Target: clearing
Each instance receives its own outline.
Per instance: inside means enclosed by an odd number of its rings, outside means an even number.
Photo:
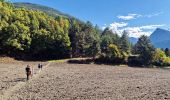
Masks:
[[[56,63],[53,62],[49,63],[43,63],[47,65],[45,69],[38,73],[38,69],[36,67],[39,62],[21,62],[23,63],[0,64],[0,96],[2,100],[61,100],[118,100],[161,100],[170,99],[170,69],[158,69],[143,68],[121,67],[107,65],[83,64],[78,64]],[[25,67],[27,63],[31,63],[35,68],[36,74],[31,80],[27,82],[25,78]]]

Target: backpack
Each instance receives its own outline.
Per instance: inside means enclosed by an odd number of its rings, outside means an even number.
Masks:
[[[28,74],[31,70],[29,67],[26,67],[26,71]]]
[[[41,66],[42,65],[38,64],[38,68],[41,68]]]

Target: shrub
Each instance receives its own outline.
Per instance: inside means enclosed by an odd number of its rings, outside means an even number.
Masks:
[[[125,52],[121,52],[115,44],[110,44],[108,48],[108,53],[102,53],[98,59],[96,61],[101,63],[112,64],[118,64],[127,62],[128,56],[129,55]]]
[[[156,49],[153,57],[153,62],[155,65],[162,66],[170,65],[170,58],[166,56],[165,52],[160,49]]]

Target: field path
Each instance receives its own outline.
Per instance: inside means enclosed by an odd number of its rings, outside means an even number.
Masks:
[[[144,68],[140,68],[122,67],[105,65],[85,64],[79,64],[55,63],[51,63],[49,67],[40,74],[39,74],[38,78],[32,80],[27,84],[13,92],[9,98],[9,100],[170,100],[170,70]]]
[[[35,71],[34,69],[34,76],[32,77],[33,78],[28,81],[22,82],[18,82],[15,86],[11,87],[4,92],[3,95],[0,95],[1,100],[8,100],[8,99],[11,95],[11,94],[25,86],[25,85],[31,83],[29,82],[35,79],[40,75],[41,75],[42,72],[40,70],[36,69]],[[42,71],[45,70],[46,70],[46,68],[50,65],[50,61],[48,64],[44,66]]]
[[[26,82],[24,76],[25,75],[24,70],[25,67],[20,66],[26,66],[27,61],[26,63],[17,66],[21,67],[15,67],[18,65],[8,65],[0,64],[0,93],[1,97],[0,100],[170,100],[170,70],[167,70],[155,68],[134,68],[126,66],[122,67],[118,66],[103,65],[87,64],[79,64],[57,63],[53,62],[49,63],[45,63],[46,65],[42,72],[36,74],[30,81]],[[37,61],[32,65],[37,67]],[[16,80],[18,78],[24,78],[20,81]]]

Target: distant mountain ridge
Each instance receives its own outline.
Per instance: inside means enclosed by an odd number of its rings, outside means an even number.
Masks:
[[[163,49],[167,48],[170,48],[170,31],[168,30],[163,29],[159,28],[158,28],[149,36],[151,37],[149,37],[153,45],[157,48],[165,48]],[[129,41],[133,44],[137,43],[138,39],[139,38],[129,37]]]
[[[27,3],[23,2],[25,3],[21,2],[16,2],[18,3],[13,3],[15,7],[20,8],[25,8],[31,10],[37,10],[42,11],[46,13],[51,16],[55,17],[60,16],[68,18],[75,18],[67,14],[65,14],[53,8],[41,5],[37,4]]]
[[[155,47],[160,48],[170,48],[170,31],[164,29],[158,28],[151,34],[150,39],[152,43],[153,43]]]
[[[170,31],[164,29],[158,28],[151,34],[150,39],[154,42],[158,42],[170,40]]]

